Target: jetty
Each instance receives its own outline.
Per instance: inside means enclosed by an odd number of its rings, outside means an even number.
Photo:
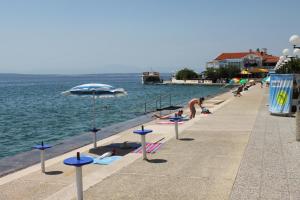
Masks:
[[[300,199],[300,190],[298,186],[300,181],[300,149],[300,143],[295,141],[295,118],[273,116],[268,113],[268,88],[261,88],[257,85],[244,92],[241,97],[234,97],[231,92],[224,93],[206,101],[205,105],[213,114],[200,114],[200,108],[197,108],[196,118],[179,125],[179,139],[174,138],[174,124],[158,124],[159,119],[143,123],[144,127],[154,131],[147,135],[147,142],[156,143],[161,143],[161,147],[154,153],[147,153],[148,160],[143,160],[142,155],[125,149],[116,151],[123,158],[109,165],[103,165],[91,164],[83,168],[83,198],[88,200],[109,199],[160,199],[164,200],[201,199],[215,200],[224,199],[242,200],[247,199]],[[140,136],[132,133],[141,126],[137,125],[97,142],[99,149],[92,150],[93,143],[46,161],[46,173],[41,173],[39,164],[14,172],[0,178],[0,199],[10,200],[45,199],[49,200],[62,199],[76,199],[75,170],[63,164],[63,160],[79,152],[86,155],[98,155],[109,148],[113,144],[121,144],[126,142],[130,145],[140,143]]]
[[[157,83],[155,84],[164,85],[196,85],[211,86],[224,86],[229,84],[223,83],[215,83],[209,82],[205,83],[196,81],[187,80],[187,81],[174,82],[170,81],[164,81],[161,83]]]

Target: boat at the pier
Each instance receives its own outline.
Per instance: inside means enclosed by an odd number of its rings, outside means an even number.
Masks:
[[[161,83],[162,81],[160,77],[160,76],[159,72],[143,72],[142,75],[142,84],[150,84]]]

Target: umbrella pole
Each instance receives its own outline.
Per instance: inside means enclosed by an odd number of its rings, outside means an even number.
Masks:
[[[95,95],[93,95],[93,129],[96,129],[95,116]]]
[[[93,96],[93,127],[94,141],[94,148],[97,148],[97,134],[96,136],[97,132],[95,118],[96,117],[95,114],[95,93]]]

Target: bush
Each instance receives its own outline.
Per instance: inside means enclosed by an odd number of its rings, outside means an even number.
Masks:
[[[190,69],[186,68],[185,68],[181,70],[176,73],[176,79],[179,80],[187,80],[198,79],[199,77],[199,75],[194,71]]]

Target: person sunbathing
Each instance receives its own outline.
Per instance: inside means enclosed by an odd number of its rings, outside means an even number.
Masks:
[[[160,116],[156,114],[153,115],[153,116],[159,119],[170,119],[170,117],[174,117],[174,115],[170,115]],[[178,117],[182,117],[183,113],[183,110],[180,110],[174,114],[176,115],[176,113]]]
[[[243,85],[239,86],[238,89],[234,92],[234,96],[242,97],[240,96],[242,96],[241,93],[242,92],[244,88],[243,89]]]
[[[201,113],[204,114],[211,114],[211,112],[209,111],[210,110],[204,107],[202,107],[202,109]]]

